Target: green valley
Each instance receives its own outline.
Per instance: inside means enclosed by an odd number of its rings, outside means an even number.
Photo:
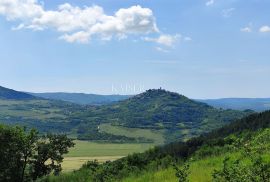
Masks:
[[[150,143],[161,144],[171,142],[177,140],[186,140],[190,138],[210,131],[253,112],[249,110],[241,111],[216,109],[203,103],[198,102],[191,100],[184,96],[171,92],[160,89],[153,89],[119,102],[114,103],[102,106],[85,106],[57,100],[50,100],[32,96],[25,93],[15,91],[1,87],[1,93],[4,93],[0,100],[0,121],[7,124],[16,124],[36,128],[42,132],[66,133],[71,137],[76,139],[102,142],[125,143]],[[22,94],[25,98],[21,99],[15,98],[22,98]]]
[[[49,176],[45,181],[119,181],[128,182],[135,181],[140,182],[155,181],[159,182],[166,181],[172,182],[177,181],[205,182],[210,181],[246,181],[269,182],[270,176],[270,156],[269,152],[270,148],[270,111],[252,115],[236,121],[226,126],[195,138],[190,139],[186,142],[177,142],[152,149],[140,154],[134,154],[124,158],[111,162],[104,163],[99,165],[94,162],[89,162],[83,166],[80,170],[70,173],[63,174],[58,177]]]
[[[70,138],[74,139],[75,146],[65,153],[61,167],[64,171],[57,177],[51,176],[41,179],[47,181],[111,181],[155,181],[174,181],[186,173],[188,181],[211,181],[215,172],[217,178],[223,178],[223,167],[227,155],[233,161],[243,157],[244,145],[252,142],[253,148],[259,148],[258,143],[266,142],[264,148],[260,148],[263,158],[263,165],[269,158],[266,152],[269,146],[267,144],[269,137],[269,112],[257,114],[250,110],[240,111],[228,109],[217,109],[206,104],[192,100],[180,94],[160,89],[152,89],[140,94],[118,102],[100,106],[80,105],[63,101],[46,99],[30,96],[25,93],[10,90],[1,87],[3,95],[0,100],[0,119],[3,124],[26,126],[28,131],[31,128],[37,128],[42,135],[48,132],[56,134],[66,134]],[[249,170],[247,165],[241,164],[244,170]],[[251,162],[249,157],[243,160]]]

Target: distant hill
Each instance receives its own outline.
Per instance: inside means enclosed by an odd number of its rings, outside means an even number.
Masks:
[[[251,113],[250,111],[243,112],[232,110],[217,109],[204,103],[195,101],[177,93],[175,93],[159,89],[152,89],[143,93],[113,104],[103,106],[89,109],[87,113],[83,115],[88,118],[91,122],[91,133],[93,129],[93,123],[101,124],[104,123],[111,123],[112,127],[119,126],[126,128],[140,128],[154,130],[162,132],[167,141],[171,141],[177,139],[186,139],[209,131],[215,128],[217,128],[231,121],[247,115]],[[81,128],[81,129],[85,135],[90,127],[87,127]]]
[[[20,92],[10,89],[0,86],[0,99],[18,100],[27,100],[37,98],[29,94],[22,92]]]
[[[66,101],[78,104],[87,105],[99,105],[108,104],[114,102],[120,101],[128,98],[132,96],[126,95],[100,95],[94,94],[76,93],[71,93],[58,92],[54,93],[28,93],[34,96],[40,97],[48,99],[52,99]]]
[[[214,107],[219,108],[228,109],[243,110],[250,109],[256,111],[261,111],[270,110],[270,98],[224,98],[222,99],[215,99],[197,100],[198,101],[203,102],[208,104]]]
[[[184,140],[219,127],[234,120],[250,114],[252,111],[241,111],[217,109],[204,103],[198,102],[179,94],[159,89],[152,89],[140,94],[124,100],[104,105],[81,105],[59,100],[54,100],[35,97],[25,93],[3,88],[0,94],[0,121],[4,123],[24,125],[37,128],[42,132],[63,132],[82,140],[91,140],[107,142],[148,142],[162,143],[177,140]]]

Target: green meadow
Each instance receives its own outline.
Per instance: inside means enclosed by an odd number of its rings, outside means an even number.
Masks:
[[[165,141],[164,136],[164,131],[162,130],[159,131],[155,130],[148,129],[134,128],[130,128],[119,126],[114,126],[108,123],[104,124],[101,124],[99,127],[101,132],[103,132],[116,135],[120,135],[133,138],[137,138],[141,137],[152,140],[157,145],[164,144]]]
[[[62,165],[64,172],[67,171],[71,171],[77,169],[79,169],[85,162],[90,161],[97,160],[102,163],[108,161],[112,161],[128,155],[134,153],[138,153],[143,152],[152,147],[153,147],[153,144],[143,143],[142,144],[138,143],[125,143],[121,144],[111,143],[101,143],[85,141],[76,140],[74,148],[71,148],[69,153],[64,157],[64,161]]]

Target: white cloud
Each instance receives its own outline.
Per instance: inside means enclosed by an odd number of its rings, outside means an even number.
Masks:
[[[228,9],[223,9],[221,13],[224,18],[228,18],[232,16],[233,11],[235,11],[235,8],[230,8]]]
[[[266,25],[264,26],[263,26],[258,30],[263,33],[270,32],[270,27]]]
[[[180,40],[181,36],[182,35],[178,34],[171,36],[173,35],[167,35],[163,34],[158,37],[156,38],[145,37],[144,40],[150,42],[154,42],[159,44],[162,45],[169,47],[173,47],[173,46],[176,42]]]
[[[252,30],[250,27],[245,27],[240,29],[241,32],[245,32],[249,33],[253,31]]]
[[[75,6],[73,6],[67,3],[59,5],[56,10],[47,10],[40,4],[38,0],[0,0],[0,14],[6,17],[8,21],[13,21],[20,22],[19,26],[12,29],[16,30],[26,28],[36,30],[54,29],[62,34],[59,38],[69,42],[88,43],[94,35],[104,40],[110,40],[113,36],[120,40],[126,38],[129,34],[142,35],[153,33],[159,33],[155,18],[151,9],[142,7],[138,5],[124,9],[124,8],[118,10],[112,15],[107,15],[104,11],[102,7],[94,5],[92,6],[86,6],[82,8]],[[157,42],[161,44],[169,45],[169,46],[173,44],[175,37],[167,35],[165,37],[163,34]]]
[[[208,6],[210,6],[214,4],[216,2],[214,0],[211,0],[207,1],[205,5]]]
[[[0,14],[1,14],[5,15],[8,20],[14,20],[18,19],[27,21],[29,19],[36,17],[41,16],[44,11],[42,6],[38,4],[36,0],[1,0],[0,3]]]
[[[60,37],[59,38],[64,40],[70,43],[78,42],[79,43],[87,43],[89,42],[89,38],[90,36],[89,32],[80,31],[70,35],[66,34]]]

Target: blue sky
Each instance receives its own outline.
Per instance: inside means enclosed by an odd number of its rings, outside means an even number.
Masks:
[[[19,90],[38,92],[51,92],[55,91],[78,92],[106,94],[134,94],[147,89],[160,87],[183,94],[192,98],[250,97],[270,97],[270,24],[270,1],[266,0],[168,0],[146,0],[142,1],[120,0],[98,0],[94,1],[86,0],[45,0],[41,1],[31,0],[0,0],[0,85]]]

